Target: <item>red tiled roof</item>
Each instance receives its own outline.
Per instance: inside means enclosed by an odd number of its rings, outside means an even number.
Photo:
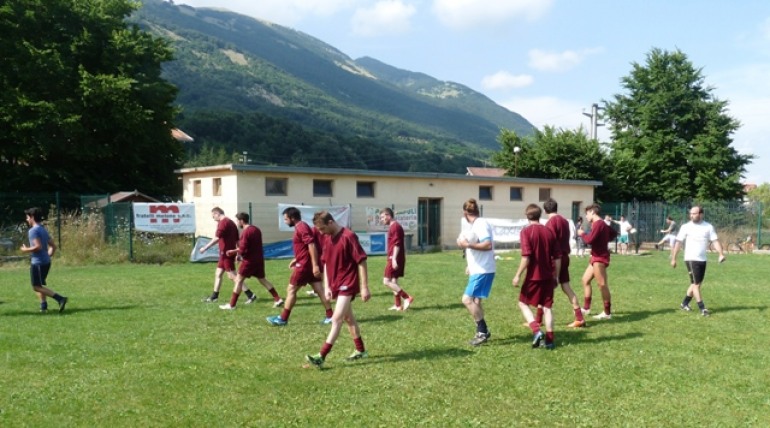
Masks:
[[[471,176],[492,177],[501,177],[505,176],[506,170],[501,168],[472,167],[467,167],[467,175]]]

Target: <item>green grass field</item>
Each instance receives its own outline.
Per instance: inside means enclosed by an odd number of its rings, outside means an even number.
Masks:
[[[288,327],[271,327],[264,318],[278,313],[263,288],[256,289],[261,300],[228,313],[200,300],[210,293],[214,264],[53,266],[48,285],[71,299],[64,314],[58,315],[51,300],[51,314],[39,314],[36,298],[30,289],[27,264],[0,267],[0,426],[250,426],[261,427],[298,426],[759,426],[770,426],[770,350],[768,346],[770,257],[759,255],[729,255],[726,264],[709,263],[704,289],[705,300],[713,315],[707,318],[677,309],[688,284],[684,265],[672,270],[663,251],[644,256],[614,256],[609,271],[614,313],[612,321],[590,322],[587,329],[571,330],[564,327],[573,317],[562,292],[556,292],[557,347],[553,352],[530,348],[531,332],[524,326],[516,304],[518,293],[509,283],[519,260],[516,252],[498,262],[498,272],[490,301],[485,303],[492,340],[478,349],[466,345],[476,328],[460,300],[465,285],[464,263],[458,251],[410,256],[403,286],[417,298],[408,313],[388,312],[393,300],[381,282],[384,257],[372,257],[369,262],[373,298],[353,303],[370,358],[352,363],[342,361],[354,348],[345,329],[327,360],[325,370],[303,368],[305,354],[317,353],[330,327],[318,324],[324,315],[318,300],[301,293]],[[268,261],[268,275],[283,296],[289,273],[286,260]],[[573,288],[583,297],[579,281],[587,259],[572,258]],[[602,308],[595,288],[594,312]]]

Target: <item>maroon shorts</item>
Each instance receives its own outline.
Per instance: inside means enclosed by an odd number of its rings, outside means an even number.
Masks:
[[[404,276],[404,266],[400,265],[397,269],[393,270],[392,264],[390,260],[387,260],[384,272],[384,277],[389,279],[394,278],[400,278]]]
[[[356,295],[360,293],[360,288],[359,284],[354,286],[345,286],[333,287],[331,288],[332,294],[332,299],[337,299],[338,295],[347,296],[352,296],[351,301],[354,300]]]
[[[291,275],[290,280],[290,284],[300,287],[317,282],[322,282],[323,280],[314,276],[312,270],[312,266],[309,268],[302,267],[300,268],[294,268]]]
[[[533,306],[541,305],[547,308],[551,308],[553,304],[553,299],[555,284],[554,280],[525,281],[522,286],[519,298],[519,301],[528,305]]]
[[[570,259],[569,255],[561,256],[561,270],[560,270],[558,282],[561,284],[570,282],[569,267],[570,263]]]
[[[238,274],[245,278],[254,277],[259,278],[265,278],[264,262],[250,262],[245,260],[241,262],[238,270]]]
[[[235,256],[231,257],[224,254],[221,254],[218,261],[217,268],[221,268],[225,271],[230,272],[235,271]]]
[[[591,256],[589,263],[591,265],[598,262],[603,264],[607,267],[609,267],[610,261],[609,257],[599,257]]]

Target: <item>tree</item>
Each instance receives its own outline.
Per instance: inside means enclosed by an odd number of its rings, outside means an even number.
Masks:
[[[597,140],[588,138],[582,127],[576,130],[557,129],[546,125],[542,131],[536,129],[532,136],[523,137],[510,130],[502,130],[497,139],[503,148],[492,155],[492,161],[496,166],[507,170],[507,175],[523,177],[574,180],[591,180],[602,181],[603,185],[597,189],[597,200],[616,200],[617,193],[611,171],[607,154],[600,146]],[[517,146],[519,151],[515,152]]]
[[[0,69],[0,190],[95,192],[100,193],[137,189],[156,195],[177,195],[179,191],[174,169],[181,165],[182,146],[171,137],[172,120],[176,113],[173,104],[177,90],[161,78],[161,64],[172,59],[171,51],[165,42],[127,24],[125,20],[140,4],[129,0],[5,0],[0,7],[0,49],[3,53],[3,65]]]
[[[611,156],[617,179],[625,184],[628,196],[641,200],[663,200],[673,202],[692,200],[736,200],[742,196],[743,188],[740,180],[753,156],[740,154],[733,148],[731,135],[738,129],[740,123],[726,113],[727,102],[717,99],[712,93],[712,88],[706,87],[700,69],[695,69],[683,52],[669,52],[654,48],[647,56],[646,65],[634,63],[630,75],[621,79],[627,94],[616,94],[613,101],[605,102],[604,118],[611,131],[613,142]]]

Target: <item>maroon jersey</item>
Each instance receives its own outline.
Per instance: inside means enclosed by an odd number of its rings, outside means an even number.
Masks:
[[[546,281],[554,279],[553,264],[553,260],[561,256],[554,234],[548,228],[540,224],[530,224],[523,229],[520,234],[521,256],[529,258],[529,263],[526,270],[525,284],[532,281]]]
[[[568,220],[562,216],[557,214],[549,218],[545,226],[552,231],[556,239],[561,255],[564,256],[569,255],[571,251],[570,240],[570,229]]]
[[[220,255],[224,255],[225,251],[237,248],[239,240],[238,228],[232,220],[224,216],[218,223],[215,235],[219,239],[218,243]]]
[[[598,261],[608,265],[610,259],[610,255],[608,246],[609,242],[614,240],[617,236],[617,232],[609,226],[601,219],[598,219],[592,223],[592,227],[591,232],[582,236],[585,243],[591,246],[591,263]]]
[[[293,249],[296,261],[296,267],[299,268],[312,270],[312,261],[309,249],[309,245],[313,244],[318,250],[319,245],[313,230],[307,223],[300,221],[294,225],[295,231],[293,238]]]
[[[395,221],[390,224],[387,234],[387,260],[385,268],[385,278],[399,278],[404,276],[405,270],[405,263],[406,259],[404,241],[404,231],[402,226]],[[398,268],[394,270],[392,267],[392,259],[395,247],[399,247],[399,251],[396,257]]]
[[[359,290],[359,285],[358,265],[367,259],[367,255],[359,242],[357,235],[348,229],[343,227],[335,236],[326,235],[323,247],[323,262],[326,268],[326,272],[329,288],[335,291]]]
[[[265,278],[264,267],[264,261],[263,246],[261,230],[257,227],[253,225],[247,225],[243,230],[238,249],[242,259],[239,269],[239,273],[245,277]]]

